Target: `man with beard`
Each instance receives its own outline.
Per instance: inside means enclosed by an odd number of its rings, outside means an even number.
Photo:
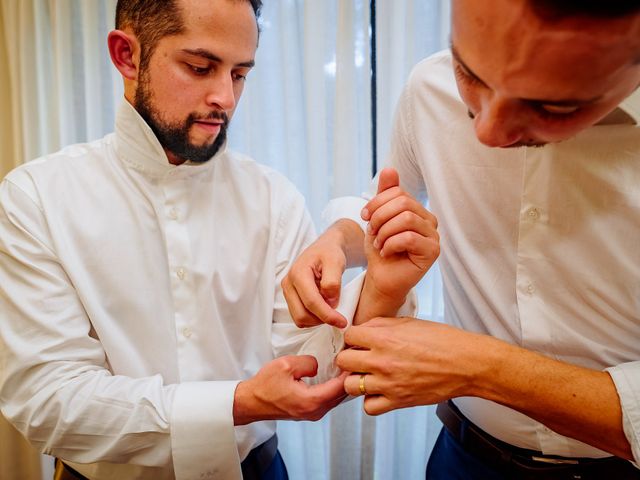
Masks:
[[[425,60],[415,68],[399,101],[388,164],[399,170],[402,188],[429,204],[439,221],[446,325],[409,318],[378,318],[346,331],[345,342],[358,348],[342,352],[336,361],[341,368],[359,373],[346,378],[345,389],[352,394],[366,393],[364,408],[370,415],[415,405],[439,404],[438,414],[444,425],[426,470],[429,479],[640,478],[640,473],[628,460],[640,461],[640,146],[640,4],[636,1],[452,0],[452,49]],[[362,250],[362,230],[354,221],[343,219],[330,228],[295,264],[285,282],[286,299],[297,306],[294,319],[302,325],[345,322],[323,299],[337,299],[341,270]],[[393,210],[393,200],[380,207],[381,197],[359,203],[370,233],[384,252],[390,235],[382,225]],[[325,271],[319,289],[307,279],[309,269]],[[385,191],[388,197],[400,194],[398,188]],[[356,239],[350,246],[340,240],[344,238]],[[358,211],[348,218],[360,220]]]
[[[125,98],[117,114],[115,133],[93,143],[73,146],[20,167],[7,176],[0,189],[0,403],[3,413],[39,450],[58,457],[57,478],[125,479],[286,478],[287,473],[277,449],[274,419],[317,420],[346,396],[333,361],[342,336],[328,326],[312,331],[300,330],[291,320],[279,285],[292,260],[314,239],[313,227],[300,194],[279,174],[225,149],[225,133],[254,60],[258,39],[259,0],[119,0],[114,31],[107,38],[112,61],[124,78]],[[299,380],[317,375],[314,386]]]

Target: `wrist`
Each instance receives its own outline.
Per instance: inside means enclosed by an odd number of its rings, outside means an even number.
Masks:
[[[253,401],[252,390],[248,380],[238,382],[234,395],[233,410],[233,417],[235,426],[245,425],[258,420],[257,418],[254,418],[253,409],[251,406],[254,402]]]
[[[366,263],[366,258],[364,252],[364,232],[358,223],[349,219],[340,219],[331,225],[327,230],[323,236],[331,241],[334,245],[337,244],[344,254],[347,262],[346,267],[349,268],[359,266],[364,266]]]
[[[375,317],[395,317],[400,307],[406,302],[406,295],[390,295],[379,290],[376,286],[374,281],[367,271],[354,318],[353,325],[359,325]]]
[[[505,404],[505,392],[510,391],[513,379],[522,374],[519,370],[518,353],[521,349],[501,340],[486,335],[472,334],[478,338],[473,341],[474,346],[468,364],[472,366],[468,383],[468,391],[463,394],[467,396],[476,396],[499,403]]]

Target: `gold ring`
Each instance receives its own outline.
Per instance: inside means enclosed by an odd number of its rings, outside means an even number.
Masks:
[[[359,390],[361,394],[366,396],[367,394],[365,386],[365,378],[367,374],[361,374],[359,382]]]

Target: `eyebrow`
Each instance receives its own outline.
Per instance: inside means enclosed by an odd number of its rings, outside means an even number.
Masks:
[[[205,49],[200,48],[195,50],[191,49],[183,49],[182,51],[190,55],[199,56],[207,59],[213,62],[222,63],[223,61],[220,57]],[[236,64],[237,67],[241,67],[252,68],[256,65],[254,60],[248,60],[250,61],[243,62]]]
[[[559,107],[568,106],[582,106],[594,103],[602,99],[602,95],[601,95],[587,99],[575,99],[553,100],[529,98],[522,98],[521,100],[528,103],[540,105],[559,106]],[[464,69],[467,74],[485,86],[487,86],[486,82],[485,82],[475,74],[461,58],[459,53],[452,42],[450,48],[453,57]]]

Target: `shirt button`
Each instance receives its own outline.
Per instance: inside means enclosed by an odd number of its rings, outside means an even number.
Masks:
[[[531,283],[529,283],[526,288],[526,289],[529,294],[533,294],[534,293],[536,289],[534,285]]]
[[[191,337],[193,332],[192,331],[189,327],[184,327],[182,331],[183,335],[185,338],[189,338]]]
[[[176,273],[178,277],[180,280],[184,280],[186,273],[184,269],[183,268],[179,268]]]
[[[169,218],[173,220],[177,220],[178,216],[178,212],[176,208],[171,208],[169,212]]]
[[[540,216],[540,211],[536,208],[530,208],[527,213],[528,217],[532,220],[537,220]]]

